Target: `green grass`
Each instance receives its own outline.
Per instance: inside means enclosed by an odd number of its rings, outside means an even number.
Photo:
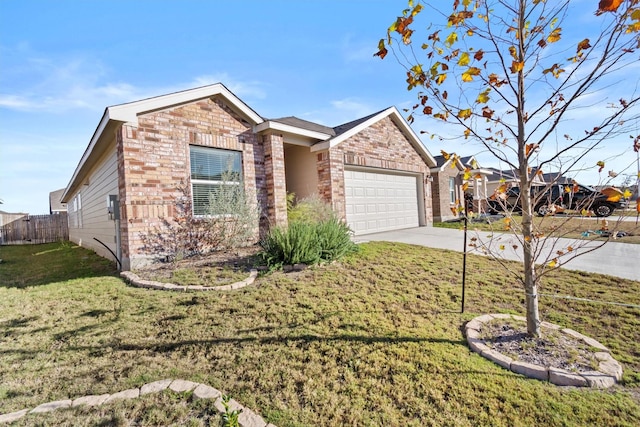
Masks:
[[[603,227],[602,222],[603,218],[575,217],[567,215],[557,215],[544,217],[534,216],[534,224],[536,230],[548,236],[578,239],[584,239],[607,240],[596,233]],[[607,220],[609,231],[624,231],[629,235],[611,241],[634,244],[640,244],[640,222]],[[507,226],[504,219],[490,223],[485,221],[470,221],[467,229],[492,232],[510,232],[518,229],[522,218],[520,214],[513,214],[511,224],[515,224],[510,230]],[[462,229],[464,224],[460,221],[449,221],[445,222],[434,223],[435,227],[458,229]],[[583,236],[582,232],[589,232],[588,238]]]
[[[118,391],[166,378],[180,378],[206,383],[231,396],[278,426],[388,425],[393,426],[453,425],[529,426],[638,425],[640,421],[640,311],[636,308],[541,297],[542,319],[578,330],[604,343],[625,368],[622,384],[609,390],[564,389],[505,370],[469,350],[462,333],[464,323],[479,314],[490,312],[523,313],[523,291],[504,275],[498,264],[484,257],[468,256],[466,312],[460,315],[462,254],[408,245],[378,242],[361,245],[361,250],[339,262],[291,274],[275,273],[258,278],[254,286],[227,293],[181,293],[153,291],[126,286],[111,270],[49,278],[34,273],[31,267],[38,256],[28,252],[57,254],[43,270],[71,270],[74,257],[102,267],[99,257],[74,246],[1,247],[0,257],[8,261],[0,265],[0,413],[11,412],[50,401]],[[541,292],[640,305],[640,282],[568,271],[550,273]],[[178,423],[200,423],[205,410],[188,402],[188,413]],[[96,426],[108,415],[71,412],[70,416]],[[149,411],[163,407],[162,400],[149,402]],[[172,420],[173,405],[168,405],[163,419]],[[125,413],[141,425],[154,425]],[[29,415],[32,422],[46,419]]]

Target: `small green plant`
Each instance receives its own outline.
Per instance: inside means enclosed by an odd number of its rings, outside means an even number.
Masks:
[[[221,423],[222,427],[240,427],[239,420],[238,421],[239,416],[243,409],[237,410],[232,410],[229,403],[231,399],[227,394],[222,397],[222,404],[225,410],[222,416],[222,421]]]
[[[321,258],[320,249],[317,239],[316,228],[315,224],[300,222],[291,222],[287,228],[277,227],[271,230],[265,238],[261,241],[262,250],[262,257],[268,266],[277,268],[283,265],[290,265],[302,263],[311,265],[319,262]]]
[[[357,246],[351,241],[351,230],[332,210],[330,205],[320,199],[317,195],[306,198],[293,205],[294,195],[290,193],[287,198],[289,226],[285,228],[278,227],[271,230],[260,243],[263,249],[261,256],[270,268],[277,269],[284,265],[303,264],[311,265],[321,262],[330,262],[356,250]]]

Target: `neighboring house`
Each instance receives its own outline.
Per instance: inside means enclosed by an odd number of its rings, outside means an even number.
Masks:
[[[63,212],[66,213],[67,211],[67,207],[66,203],[61,203],[61,198],[65,190],[64,188],[49,193],[50,214],[55,214]]]
[[[330,204],[358,235],[431,224],[432,220],[430,179],[430,168],[437,164],[395,106],[371,115],[333,128],[320,125],[296,118],[265,119],[221,84],[207,86],[107,108],[61,199],[68,204],[70,239],[107,257],[111,256],[103,244],[120,256],[124,270],[148,263],[149,255],[142,252],[141,234],[161,225],[161,218],[172,217],[179,182],[189,183],[195,214],[205,213],[208,192],[217,186],[234,184],[221,180],[221,172],[230,167],[249,194],[253,194],[262,211],[261,232],[273,225],[287,224],[287,192],[294,192],[298,198],[317,194]]]
[[[433,179],[432,189],[433,201],[433,211],[434,221],[441,222],[458,218],[457,208],[464,201],[467,205],[467,210],[476,213],[485,213],[487,205],[487,176],[490,172],[479,167],[473,156],[458,157],[453,154],[446,159],[442,156],[435,156],[436,167],[431,168]],[[464,175],[468,168],[470,172],[470,178],[467,182],[467,189],[463,191]]]

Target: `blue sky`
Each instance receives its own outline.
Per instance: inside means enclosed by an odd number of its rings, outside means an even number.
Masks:
[[[0,197],[3,201],[0,210],[35,214],[48,213],[48,193],[66,186],[104,111],[107,106],[218,82],[223,83],[262,116],[273,118],[292,115],[333,126],[367,115],[393,105],[401,109],[415,103],[415,94],[407,92],[402,67],[391,58],[382,61],[373,57],[377,44],[389,25],[406,5],[405,0],[314,0],[296,1],[274,0],[217,1],[169,0],[50,1],[40,0],[0,0]],[[475,147],[463,148],[425,139],[425,145],[435,156],[441,149],[474,155]],[[413,126],[417,132],[425,121]],[[497,166],[481,159],[482,165]]]

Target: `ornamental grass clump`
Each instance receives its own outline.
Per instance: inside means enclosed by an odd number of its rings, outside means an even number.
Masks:
[[[290,224],[286,227],[275,227],[260,242],[262,249],[262,257],[270,268],[276,269],[285,265],[304,264],[311,265],[323,262],[330,262],[356,250],[357,246],[351,241],[351,231],[347,225],[335,215],[329,206],[316,197],[301,200],[296,206],[290,205],[288,211]]]

